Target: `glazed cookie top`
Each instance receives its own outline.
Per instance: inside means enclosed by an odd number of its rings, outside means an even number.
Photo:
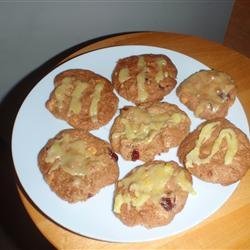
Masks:
[[[139,159],[145,161],[152,160],[156,154],[166,151],[171,147],[177,146],[186,135],[189,132],[190,120],[186,114],[175,105],[163,102],[161,103],[156,103],[150,106],[127,106],[122,109],[120,115],[115,120],[110,133],[110,139],[112,147],[115,151],[121,153],[124,158],[130,160],[135,160]]]
[[[211,138],[214,131],[220,124],[220,121],[213,121],[203,126],[197,139],[195,143],[195,147],[187,154],[186,158],[186,162],[185,166],[190,169],[193,165],[194,164],[199,165],[209,163],[214,155],[219,152],[222,141],[225,140],[227,145],[227,149],[223,158],[222,163],[222,164],[227,165],[231,164],[238,150],[238,142],[236,134],[232,128],[223,128],[215,139],[212,144],[212,148],[210,154],[206,157],[200,157],[200,152],[202,145],[208,141]]]
[[[117,109],[118,99],[113,92],[113,88],[110,82],[105,78],[89,70],[77,69],[70,69],[72,70],[67,70],[57,75],[54,80],[55,87],[48,100],[46,103],[46,107],[50,110],[52,114],[58,118],[65,120],[71,125],[76,128],[80,128],[86,130],[96,129],[107,123],[114,115]]]
[[[181,101],[183,103],[190,109],[194,112],[195,116],[206,119],[211,119],[219,117],[226,117],[229,108],[233,103],[236,96],[236,88],[233,81],[230,76],[225,73],[214,70],[202,70],[193,74],[185,80],[178,86],[177,90],[177,94]]]
[[[175,66],[171,60],[165,55],[157,54],[143,54],[141,55],[135,55],[120,59],[117,63],[112,75],[112,81],[117,92],[126,99],[136,104],[159,101],[175,87],[176,83],[177,70]]]
[[[84,189],[89,191],[86,195],[84,191],[79,192],[82,194],[77,194],[77,199],[82,200],[89,198],[89,194],[94,194],[102,187],[116,181],[119,172],[117,162],[117,156],[112,151],[108,143],[94,136],[89,133],[79,129],[67,129],[62,131],[52,139],[50,139],[43,149],[40,152],[38,158],[39,166],[43,174],[49,185],[51,185],[52,189],[57,190],[59,194],[62,198],[72,202],[76,201],[75,198],[76,194],[81,186],[81,182],[84,182]],[[99,177],[98,180],[92,180],[90,185],[87,180],[93,176]],[[98,176],[101,172],[104,177],[104,183],[99,182],[102,177]],[[99,183],[95,186],[94,182]],[[106,178],[105,175],[110,176]]]
[[[170,211],[174,204],[165,204],[164,200],[166,197],[166,192],[173,191],[167,185],[168,181],[169,183],[172,177],[174,181],[182,191],[189,192],[194,192],[192,185],[192,178],[185,170],[181,168],[174,162],[153,161],[145,164],[135,168],[130,172],[122,179],[118,181],[117,185],[118,191],[116,194],[114,204],[114,213],[120,213],[121,206],[124,204],[135,207],[138,210],[149,200],[155,204],[163,206],[163,208]]]
[[[82,176],[87,175],[90,170],[91,172],[91,167],[88,166],[95,165],[101,167],[109,162],[113,164],[117,160],[108,143],[88,133],[81,130],[67,129],[62,131],[54,138],[49,141],[45,147],[42,152],[45,153],[43,161],[49,167],[44,172],[50,173],[60,168],[65,172],[73,176]]]
[[[218,118],[203,123],[195,130],[184,139],[179,148],[178,153],[180,159],[189,171],[199,177],[207,181],[219,183],[226,185],[234,182],[240,179],[246,172],[250,165],[250,146],[249,141],[245,134],[226,119]]]

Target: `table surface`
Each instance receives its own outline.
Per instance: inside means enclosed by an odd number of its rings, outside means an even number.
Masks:
[[[45,237],[58,249],[142,249],[217,249],[250,249],[250,190],[249,186],[250,180],[250,171],[248,171],[229,200],[215,213],[203,222],[192,228],[177,235],[154,241],[142,243],[113,243],[94,240],[73,233],[61,227],[44,216],[28,198],[18,185],[18,189],[21,199],[27,211],[36,225]],[[100,48],[119,45],[149,45],[162,47],[180,52],[198,60],[210,67],[219,70],[229,73],[235,81],[238,89],[238,95],[250,122],[250,59],[220,44],[193,36],[170,33],[156,32],[141,32],[114,36],[94,43],[82,48],[65,59],[72,58],[80,54]]]

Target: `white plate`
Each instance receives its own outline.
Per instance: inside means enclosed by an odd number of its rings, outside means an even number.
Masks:
[[[208,67],[194,59],[180,53],[162,48],[147,46],[117,46],[94,51],[81,55],[66,62],[49,73],[34,87],[21,106],[14,125],[12,141],[12,153],[17,174],[24,189],[33,202],[49,217],[56,222],[66,228],[81,235],[101,240],[117,242],[133,242],[153,240],[169,236],[185,230],[201,222],[222,206],[236,188],[238,183],[225,187],[218,185],[206,183],[194,178],[194,188],[198,194],[190,195],[184,208],[169,225],[147,230],[141,226],[131,227],[124,226],[112,213],[112,200],[114,185],[108,186],[86,202],[79,202],[75,204],[68,204],[53,193],[43,179],[37,164],[37,156],[40,150],[46,143],[48,139],[53,137],[61,130],[70,127],[67,123],[55,118],[44,106],[53,88],[53,78],[63,70],[78,68],[89,69],[110,79],[112,71],[118,59],[130,55],[147,53],[164,54],[171,58],[178,70],[178,83],[191,74],[201,69],[208,69]],[[237,98],[227,117],[232,122],[249,136],[248,121],[240,103]],[[191,131],[203,120],[195,118],[185,106],[180,103],[173,90],[164,100],[176,104],[188,114],[192,121]],[[121,178],[130,170],[141,162],[131,162],[123,160],[119,156],[120,176]],[[108,141],[108,133],[113,120],[105,126],[98,130],[92,131],[96,135]],[[157,158],[158,159],[178,161],[175,148]],[[119,108],[129,103],[120,97]]]

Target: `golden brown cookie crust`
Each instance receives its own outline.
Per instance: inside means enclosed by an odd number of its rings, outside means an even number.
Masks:
[[[57,134],[54,138],[50,139],[40,152],[38,158],[38,164],[45,180],[53,191],[61,198],[69,202],[85,201],[86,200],[97,193],[102,188],[115,182],[118,178],[119,171],[118,168],[116,155],[112,151],[110,145],[106,142],[94,136],[89,133],[79,129],[66,129]]]
[[[228,185],[238,181],[245,175],[250,166],[250,145],[249,140],[243,132],[230,122],[223,118],[218,118],[204,122],[184,139],[180,145],[178,151],[178,156],[182,165],[183,163],[190,173],[203,180],[208,182],[217,183],[224,185]],[[203,140],[201,133],[203,133]],[[198,157],[196,156],[198,151]]]
[[[210,119],[222,117],[226,116],[230,107],[234,103],[236,95],[236,88],[233,81],[230,76],[223,72],[218,71],[214,70],[202,70],[193,74],[183,81],[178,87],[176,91],[177,95],[182,103],[186,105],[189,109],[193,111],[195,116],[205,119]]]
[[[163,152],[167,152],[170,148],[178,146],[183,139],[188,134],[190,126],[190,120],[186,114],[186,113],[179,109],[176,105],[163,102],[161,103],[156,103],[150,106],[129,106],[125,107],[120,111],[120,115],[115,120],[110,131],[110,141],[114,151],[122,155],[123,158],[127,160],[137,160],[139,159],[146,162],[154,159],[155,155],[159,154]]]
[[[119,94],[126,99],[136,104],[147,103],[152,103],[160,100],[166,95],[175,87],[176,83],[177,70],[175,66],[171,60],[166,55],[156,54],[144,54],[140,55],[135,55],[120,59],[117,63],[112,74],[112,82],[114,85],[114,87]]]
[[[118,99],[113,91],[113,87],[109,80],[89,70],[81,69],[71,69],[62,72],[55,77],[54,82],[55,87],[46,103],[46,106],[51,113],[56,117],[65,120],[73,127],[88,130],[96,129],[104,125],[110,121],[116,112],[118,104]]]
[[[153,161],[146,163],[131,170],[123,179],[119,180],[116,186],[114,201],[114,213],[124,224],[129,226],[142,225],[148,228],[156,227],[165,225],[171,222],[176,214],[182,210],[186,202],[189,192],[193,192],[192,185],[192,178],[189,172],[179,166],[176,162]]]

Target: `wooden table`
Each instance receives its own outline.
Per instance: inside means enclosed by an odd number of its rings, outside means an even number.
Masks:
[[[240,184],[230,199],[217,212],[201,223],[193,228],[174,236],[152,242],[123,244],[104,242],[83,237],[73,233],[57,225],[42,214],[28,199],[22,191],[18,188],[20,196],[24,205],[35,224],[46,238],[58,249],[141,249],[217,249],[250,249],[250,170],[242,180]],[[79,50],[71,55],[67,59],[86,52],[101,48],[118,45],[150,45],[162,47],[180,52],[192,57],[213,68],[227,72],[232,76],[235,81],[238,88],[239,98],[248,116],[248,121],[250,121],[250,60],[246,57],[236,52],[217,43],[205,40],[198,37],[169,33],[142,32],[144,33],[135,33],[116,36],[94,43]]]

